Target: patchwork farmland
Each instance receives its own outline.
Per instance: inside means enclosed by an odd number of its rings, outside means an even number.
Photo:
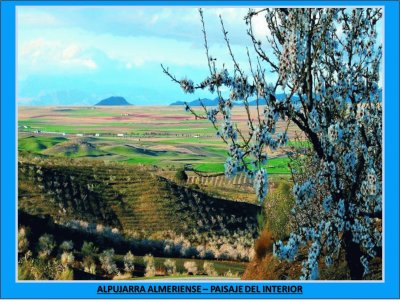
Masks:
[[[156,165],[161,168],[172,170],[188,165],[201,172],[223,172],[227,146],[216,136],[215,131],[207,120],[195,119],[190,113],[184,112],[180,106],[156,107],[142,107],[130,106],[123,107],[20,107],[18,124],[19,130],[19,150],[32,152],[44,155],[57,156],[62,156],[122,161],[131,164],[141,164]],[[269,152],[270,157],[268,165],[268,174],[288,174],[287,163],[284,152],[279,153]],[[235,113],[239,128],[244,128],[247,118],[239,107]],[[289,138],[298,136],[302,133],[294,126],[289,126]],[[286,125],[281,124],[276,131],[282,130]]]

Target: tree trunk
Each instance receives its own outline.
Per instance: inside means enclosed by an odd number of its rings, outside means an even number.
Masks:
[[[360,245],[354,242],[353,243],[351,231],[345,231],[344,235],[343,235],[345,246],[346,259],[347,263],[350,273],[351,280],[361,280],[363,276],[364,268],[360,260],[360,258],[362,255],[360,248]]]

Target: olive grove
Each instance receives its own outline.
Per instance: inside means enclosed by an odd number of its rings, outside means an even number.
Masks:
[[[189,78],[179,78],[162,65],[163,71],[187,93],[193,94],[199,89],[205,89],[218,95],[219,107],[185,108],[197,117],[209,120],[220,138],[226,143],[229,155],[225,164],[225,173],[228,177],[242,171],[251,179],[260,203],[269,202],[266,198],[268,177],[266,166],[268,159],[267,149],[272,150],[288,145],[288,124],[295,124],[304,134],[310,143],[312,151],[310,158],[312,168],[306,176],[296,177],[297,170],[292,170],[294,183],[293,192],[295,203],[291,213],[295,218],[296,224],[287,240],[275,242],[275,255],[282,259],[293,261],[301,248],[305,248],[308,256],[303,262],[302,279],[317,279],[319,262],[322,258],[328,267],[338,260],[340,252],[344,253],[351,279],[362,279],[368,274],[370,260],[382,254],[382,103],[379,83],[382,48],[378,41],[377,32],[382,13],[380,8],[267,8],[258,10],[250,9],[244,19],[251,47],[248,51],[248,67],[241,66],[233,53],[227,30],[221,17],[221,28],[232,62],[233,69],[229,70],[225,65],[219,65],[211,55],[207,40],[206,25],[202,9],[200,14],[209,73],[201,82],[195,83]],[[269,34],[263,39],[259,39],[254,33],[253,19],[261,15],[265,18]],[[247,129],[238,127],[232,110],[232,106],[240,106],[246,111],[248,119]],[[277,122],[284,122],[287,126],[282,132],[277,130]],[[256,111],[249,110],[251,100],[256,100]],[[229,96],[222,92],[229,89]]]

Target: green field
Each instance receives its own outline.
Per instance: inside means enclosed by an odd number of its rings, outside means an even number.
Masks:
[[[172,141],[169,140],[157,142],[135,142],[125,141],[129,144],[121,144],[121,139],[117,138],[73,138],[32,135],[33,136],[20,137],[18,141],[18,149],[21,151],[27,151],[39,154],[60,157],[82,158],[86,157],[91,158],[99,158],[119,161],[131,164],[149,164],[171,169],[181,167],[186,164],[192,164],[196,171],[209,173],[220,173],[224,171],[224,164],[227,153],[223,144],[214,143],[210,144],[206,141],[196,144],[190,139],[176,139]],[[266,166],[268,174],[287,174],[290,172],[287,165],[289,160],[286,157],[270,158]],[[155,145],[159,146],[162,142],[169,151],[164,151],[152,148]]]
[[[31,136],[30,137],[20,138],[18,141],[18,149],[21,150],[28,151],[36,153],[41,153],[41,152],[58,144],[66,141],[68,139],[61,137],[44,137],[36,136],[38,137]]]

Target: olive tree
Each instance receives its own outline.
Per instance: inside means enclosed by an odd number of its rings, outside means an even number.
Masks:
[[[381,91],[379,87],[379,74],[382,55],[382,45],[378,45],[377,30],[382,14],[380,8],[266,8],[258,10],[250,9],[244,20],[251,46],[247,51],[248,59],[246,66],[240,65],[232,50],[228,33],[220,16],[221,26],[227,48],[231,57],[233,67],[230,71],[225,65],[219,66],[210,53],[202,9],[200,13],[209,72],[202,82],[195,83],[189,78],[178,78],[162,65],[163,71],[187,93],[193,94],[197,89],[208,90],[218,96],[219,102],[217,107],[192,108],[187,103],[185,109],[201,119],[208,119],[221,139],[226,143],[229,154],[225,164],[225,173],[228,177],[242,171],[252,181],[260,203],[266,202],[268,150],[275,150],[288,144],[288,125],[295,125],[304,133],[312,148],[310,160],[314,169],[304,177],[294,178],[293,195],[296,202],[291,212],[298,220],[287,241],[275,243],[275,254],[282,259],[293,261],[303,245],[309,253],[303,264],[303,279],[318,279],[318,263],[322,256],[329,267],[337,259],[340,251],[344,251],[351,279],[362,279],[368,272],[369,261],[381,253],[382,235],[381,227],[382,213],[382,114]],[[268,27],[268,35],[261,41],[254,33],[254,18],[263,15]],[[240,106],[246,113],[248,122],[245,127],[238,125],[233,106]],[[281,130],[277,127],[278,123],[287,125]],[[257,106],[250,107],[252,100]],[[309,208],[317,209],[307,213]],[[229,97],[224,91],[230,91]]]

